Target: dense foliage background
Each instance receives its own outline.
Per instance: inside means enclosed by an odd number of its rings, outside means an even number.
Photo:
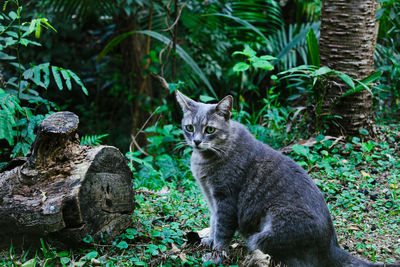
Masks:
[[[10,250],[1,254],[3,264],[63,264],[115,264],[121,261],[128,265],[197,264],[201,261],[201,251],[184,246],[185,233],[203,228],[207,225],[206,207],[188,169],[190,149],[183,145],[180,127],[180,112],[172,93],[176,88],[194,99],[206,102],[215,101],[228,94],[235,96],[234,118],[247,125],[257,138],[278,149],[288,147],[286,151],[310,172],[321,190],[325,192],[342,244],[347,249],[371,260],[392,262],[400,259],[400,193],[399,152],[400,84],[398,80],[400,69],[400,4],[395,0],[380,0],[376,10],[378,25],[374,72],[367,77],[357,77],[348,71],[320,66],[318,43],[320,31],[322,0],[252,0],[248,1],[202,0],[113,0],[61,0],[25,1],[4,1],[0,18],[0,168],[12,158],[26,156],[35,137],[35,129],[46,116],[58,110],[71,110],[80,117],[79,129],[83,144],[96,145],[101,143],[117,146],[130,160],[135,184],[137,208],[133,217],[136,228],[128,229],[113,245],[95,244],[87,238],[88,247],[66,251],[59,250],[44,242],[39,254]],[[348,97],[363,91],[372,96],[372,123],[359,128],[357,133],[342,131],[333,134],[330,130],[341,115],[327,113],[323,106],[325,94],[322,89],[332,81],[342,82],[345,87],[340,97]],[[230,259],[231,264],[241,263],[245,249],[239,245]]]

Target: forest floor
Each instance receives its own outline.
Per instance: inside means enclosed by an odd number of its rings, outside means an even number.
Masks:
[[[379,135],[372,139],[366,135],[365,138],[341,138],[331,139],[321,136],[302,142],[303,146],[295,145],[290,147],[288,154],[308,171],[314,181],[325,195],[336,229],[340,245],[355,256],[372,262],[400,263],[400,145],[400,125],[379,126]],[[196,184],[188,171],[188,166],[182,166],[187,170],[180,174],[181,180],[168,182],[158,189],[136,188],[135,204],[136,208],[132,216],[134,224],[112,243],[95,243],[89,238],[83,240],[86,244],[80,248],[65,250],[55,247],[50,241],[44,241],[41,249],[21,251],[12,248],[0,252],[0,264],[7,266],[125,266],[171,266],[210,265],[202,262],[202,255],[209,250],[196,244],[198,238],[197,231],[208,227],[208,213],[205,202]],[[232,242],[224,266],[241,266],[245,257],[248,253],[241,238],[237,235]]]

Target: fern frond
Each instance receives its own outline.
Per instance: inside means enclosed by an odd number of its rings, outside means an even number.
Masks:
[[[7,93],[2,89],[0,89],[0,139],[6,139],[11,147],[14,143],[14,138],[15,132],[13,128],[16,124],[16,113],[23,112],[22,108],[19,104],[19,99],[14,95]]]
[[[102,140],[103,138],[108,136],[110,134],[103,134],[101,135],[88,135],[82,136],[81,140],[80,145],[84,145],[95,146],[100,145],[102,144]]]

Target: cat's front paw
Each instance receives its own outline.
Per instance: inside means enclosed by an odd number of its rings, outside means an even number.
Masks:
[[[246,256],[243,262],[243,266],[260,267],[267,267],[272,266],[271,263],[271,259],[270,255],[266,254],[265,254],[261,251],[257,249],[250,254],[251,255]]]
[[[209,237],[205,237],[201,239],[201,245],[205,246],[210,247],[213,245],[213,238]]]
[[[210,262],[216,265],[222,264],[223,260],[227,257],[227,255],[225,251],[220,251],[214,250],[213,252],[207,253],[202,257],[203,262]]]

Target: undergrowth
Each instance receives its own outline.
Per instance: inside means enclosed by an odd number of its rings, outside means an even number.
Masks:
[[[42,240],[42,248],[25,250],[10,248],[0,253],[0,264],[7,266],[175,266],[209,265],[202,263],[202,255],[208,250],[194,243],[198,238],[195,232],[208,227],[208,213],[206,204],[189,170],[190,150],[181,143],[181,130],[172,125],[147,129],[151,134],[144,156],[137,152],[127,154],[134,176],[134,185],[136,192],[132,227],[128,229],[111,243],[95,243],[89,235],[83,241],[85,245],[68,250],[55,247],[51,240]],[[365,131],[365,136],[360,138],[332,138],[320,135],[313,139],[300,141],[284,150],[310,173],[312,178],[324,194],[333,218],[341,246],[358,257],[374,262],[391,262],[400,261],[400,149],[397,145],[400,140],[400,125],[380,126],[380,136],[371,140]],[[225,262],[227,266],[240,266],[247,252],[241,237],[235,237]]]

